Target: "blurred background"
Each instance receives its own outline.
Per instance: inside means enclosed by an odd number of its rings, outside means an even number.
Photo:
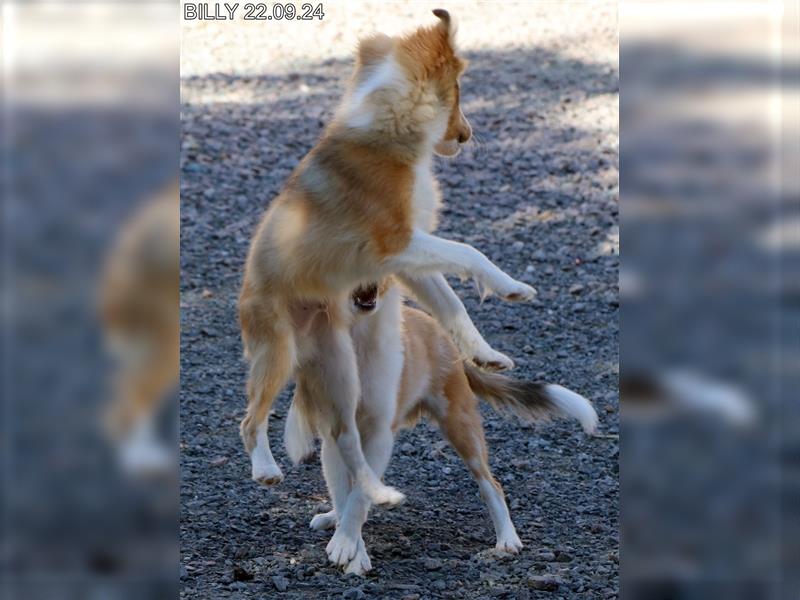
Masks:
[[[177,187],[179,119],[178,88],[179,11],[174,2],[7,2],[2,5],[3,100],[3,324],[2,509],[0,569],[1,598],[119,598],[174,597],[177,593],[177,407],[164,404],[163,438],[173,457],[161,453],[160,481],[140,479],[141,448],[124,449],[133,427],[111,427],[113,407],[144,402],[122,397],[150,395],[127,373],[156,353],[151,331],[165,309],[177,313]],[[142,222],[141,212],[164,196],[171,196],[174,209],[155,221],[167,224],[168,233],[144,243],[132,222]],[[172,297],[166,302],[148,286],[135,286],[132,281],[166,280]],[[177,355],[171,362],[177,384]]]
[[[798,2],[622,3],[620,8],[622,253],[621,374],[622,425],[621,484],[623,590],[629,598],[798,598],[798,593],[798,405],[798,243],[800,239],[798,162]]]

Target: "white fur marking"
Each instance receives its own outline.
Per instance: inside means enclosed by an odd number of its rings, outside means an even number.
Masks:
[[[326,552],[331,562],[338,565],[345,566],[355,557],[360,539],[343,527],[339,526],[326,547]]]
[[[400,277],[403,283],[414,295],[418,301],[426,307],[449,334],[460,352],[465,359],[473,359],[483,364],[496,365],[509,370],[514,367],[513,361],[503,354],[494,350],[484,339],[474,325],[461,301],[440,273],[421,277],[410,277],[401,273]]]
[[[321,458],[323,473],[328,489],[331,500],[333,504],[334,512],[343,510],[344,505],[347,497],[350,492],[351,485],[350,474],[339,452],[338,446],[333,439],[327,437],[322,440],[321,454]]]
[[[392,88],[402,91],[406,85],[406,81],[402,69],[391,54],[379,64],[371,69],[369,76],[352,93],[345,101],[344,109],[345,121],[348,126],[355,128],[368,128],[374,117],[374,112],[368,103],[368,99],[371,94],[381,89]]]
[[[559,385],[553,384],[549,384],[544,388],[547,395],[562,412],[578,420],[586,433],[594,433],[598,424],[598,416],[591,404],[587,399],[572,391]]]
[[[119,449],[119,456],[122,467],[128,473],[135,476],[165,473],[176,466],[177,462],[168,449],[156,436],[154,425],[150,417],[141,418],[135,425],[126,439],[121,442]]]
[[[522,544],[517,534],[514,526],[511,520],[508,509],[502,494],[489,480],[481,478],[478,481],[481,496],[486,504],[495,529],[497,541],[496,549],[508,552],[516,553],[522,548]]]
[[[736,426],[745,426],[750,425],[756,420],[756,412],[753,403],[740,388],[724,382],[712,379],[695,372],[675,370],[662,375],[662,383],[679,405],[683,405],[693,411],[708,411],[716,415],[720,415]]]
[[[264,485],[271,485],[279,483],[283,480],[283,475],[281,470],[275,461],[269,445],[267,429],[268,429],[268,421],[266,418],[263,423],[258,426],[257,433],[257,443],[251,454],[252,475],[252,479]]]
[[[432,156],[429,155],[418,162],[414,168],[414,178],[413,199],[415,226],[427,231],[432,231],[435,227],[440,204],[438,188],[432,169]]]

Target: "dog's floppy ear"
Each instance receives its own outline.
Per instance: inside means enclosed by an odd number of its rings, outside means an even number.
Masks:
[[[381,62],[390,53],[393,43],[392,38],[383,34],[376,34],[359,41],[357,56],[359,66],[371,66]]]

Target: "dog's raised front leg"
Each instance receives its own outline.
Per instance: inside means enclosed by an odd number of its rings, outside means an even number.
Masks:
[[[494,292],[504,299],[510,301],[522,301],[532,299],[536,294],[536,290],[527,284],[515,280],[496,266],[483,254],[468,244],[449,241],[415,228],[408,246],[401,252],[386,259],[384,266],[388,273],[405,273],[412,276],[425,275],[436,273],[450,273],[462,276],[471,276],[486,292]]]
[[[514,368],[514,362],[507,356],[493,349],[484,339],[473,323],[463,304],[443,275],[437,273],[432,275],[414,276],[398,273],[398,278],[412,293],[419,302],[426,307],[446,330],[464,357],[473,360],[476,364],[490,369],[499,370]]]

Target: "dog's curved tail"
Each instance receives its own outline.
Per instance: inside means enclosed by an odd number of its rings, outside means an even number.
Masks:
[[[465,361],[464,368],[470,387],[474,393],[485,400],[496,410],[513,414],[525,422],[544,420],[560,416],[575,418],[587,433],[594,433],[598,423],[598,416],[591,404],[586,398],[559,385],[516,380],[500,374],[485,371]]]
[[[284,443],[287,454],[294,465],[296,465],[308,459],[315,451],[314,443],[315,435],[311,425],[296,405],[296,399],[293,399],[288,411],[285,424],[284,435]]]

